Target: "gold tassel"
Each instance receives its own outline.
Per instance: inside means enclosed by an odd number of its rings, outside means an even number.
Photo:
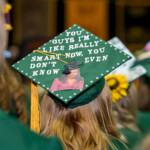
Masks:
[[[37,84],[35,84],[35,83],[31,81],[31,116],[30,125],[30,129],[35,132],[38,133],[40,132],[40,116],[39,105],[39,101],[37,88]]]

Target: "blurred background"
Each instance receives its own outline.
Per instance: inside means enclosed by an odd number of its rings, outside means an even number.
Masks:
[[[146,43],[150,38],[150,0],[9,0],[8,3],[12,4],[11,17],[11,23],[13,27],[13,30],[9,32],[9,46],[13,46],[13,48],[18,48],[18,52],[15,51],[17,56],[14,60],[11,60],[11,64],[15,62],[19,59],[23,57],[55,36],[62,32],[66,29],[74,24],[77,24],[88,30],[97,36],[107,41],[111,38],[115,36],[119,37],[132,52],[143,48]]]

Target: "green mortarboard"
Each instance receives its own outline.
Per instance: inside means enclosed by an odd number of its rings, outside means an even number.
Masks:
[[[144,52],[140,54],[137,56],[137,60],[134,64],[133,67],[138,66],[136,65],[141,65],[145,68],[147,72],[146,71],[145,77],[148,79],[150,79],[150,51],[146,52]]]
[[[136,57],[132,54],[128,48],[122,43],[118,37],[115,37],[111,39],[107,42],[109,43],[121,50],[128,54],[133,58],[131,59],[127,62],[123,64],[119,67],[115,69],[112,73],[113,74],[121,74],[127,77],[127,81],[129,82],[133,82],[133,81],[141,76],[143,76],[146,72],[145,68],[141,65],[139,64],[133,67],[131,67],[135,62],[136,61]]]
[[[108,74],[132,57],[108,43],[91,33],[81,27],[77,25],[73,25],[73,26],[66,30],[31,53],[13,65],[15,69],[48,91],[50,95],[56,103],[65,107],[74,108],[88,103],[95,99],[99,95],[103,88],[105,83],[104,76]],[[66,75],[62,73],[66,67],[68,72]]]

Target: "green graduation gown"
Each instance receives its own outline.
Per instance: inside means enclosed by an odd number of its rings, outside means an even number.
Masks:
[[[126,149],[125,144],[122,143],[124,142],[121,142],[118,140],[114,138],[111,138],[111,141],[118,150],[127,150],[127,147]],[[113,149],[109,146],[108,145],[108,150],[112,150]]]
[[[150,132],[150,112],[145,112],[139,111],[137,114],[137,116],[136,123],[139,128],[142,132],[148,134],[146,133]]]
[[[57,137],[55,137],[45,138],[32,132],[26,127],[21,124],[17,119],[12,117],[12,116],[5,114],[1,109],[0,112],[0,149],[5,150],[63,150],[63,148],[60,142]]]
[[[127,141],[126,144],[129,149],[129,150],[133,148],[138,142],[142,140],[144,136],[143,133],[131,130],[131,129],[126,128],[122,128],[121,130],[120,128],[120,133],[125,137]]]

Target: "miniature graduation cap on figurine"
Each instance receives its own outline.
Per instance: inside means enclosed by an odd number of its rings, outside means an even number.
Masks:
[[[63,74],[69,74],[71,70],[73,70],[78,69],[80,64],[82,64],[82,62],[79,62],[73,61],[65,65],[65,71],[64,69]]]
[[[122,64],[131,59],[131,56],[120,50],[108,43],[91,33],[81,27],[77,25],[73,25],[73,26],[66,30],[62,33],[35,50],[27,56],[22,59],[13,65],[15,69],[30,79],[35,83],[31,86],[38,84],[49,92],[49,94],[56,103],[62,106],[69,108],[73,108],[81,106],[87,104],[93,100],[99,95],[103,88],[105,84],[104,77]],[[31,89],[33,98],[37,94],[32,86]],[[31,100],[31,125],[34,119],[32,116],[32,97]],[[34,109],[38,108],[38,106],[35,108]]]

